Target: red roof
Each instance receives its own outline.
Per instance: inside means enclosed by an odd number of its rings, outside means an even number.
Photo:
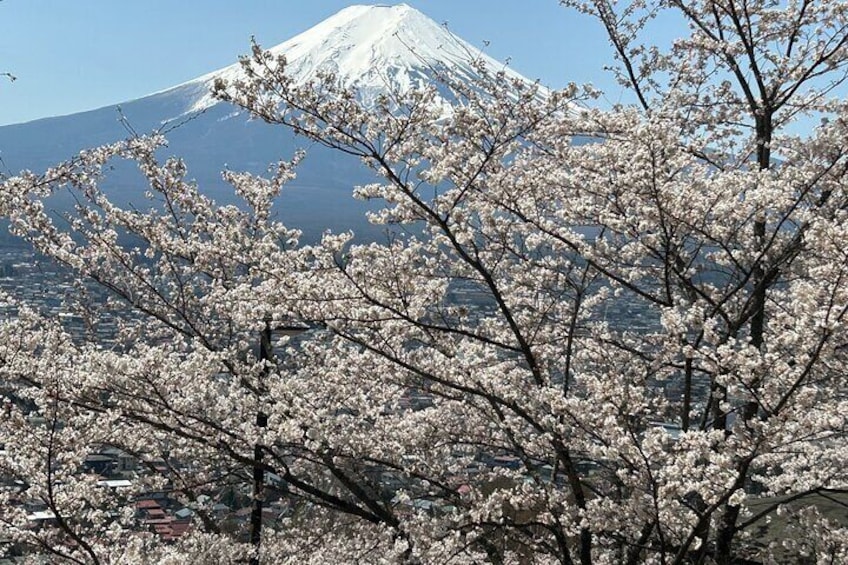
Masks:
[[[143,520],[146,525],[154,525],[169,524],[173,521],[171,517],[164,517]]]

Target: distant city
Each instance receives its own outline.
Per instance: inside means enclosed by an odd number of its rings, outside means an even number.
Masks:
[[[55,320],[60,323],[76,338],[84,338],[101,343],[110,343],[114,338],[116,330],[116,320],[108,318],[102,320],[94,327],[87,325],[74,306],[92,307],[105,300],[106,296],[104,289],[89,284],[85,286],[87,304],[81,304],[80,285],[68,270],[41,256],[24,244],[14,246],[0,246],[0,289],[11,298],[24,303],[44,316]],[[13,303],[4,301],[0,306],[0,315],[4,321],[17,315],[17,306]]]

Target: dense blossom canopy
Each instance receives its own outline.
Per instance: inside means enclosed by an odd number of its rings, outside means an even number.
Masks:
[[[24,173],[2,184],[0,207],[15,233],[73,272],[83,290],[103,286],[111,298],[80,313],[89,324],[117,316],[119,327],[110,346],[80,338],[11,295],[17,316],[0,327],[0,366],[5,396],[0,463],[0,532],[34,551],[72,562],[226,563],[258,557],[263,563],[714,563],[812,560],[824,563],[848,562],[848,527],[825,510],[845,499],[848,407],[845,367],[848,356],[848,107],[838,96],[848,67],[848,6],[841,2],[712,0],[617,3],[563,2],[597,17],[607,31],[635,105],[602,111],[581,105],[591,90],[572,87],[556,93],[480,68],[484,81],[392,94],[367,107],[325,73],[306,85],[292,83],[281,60],[255,47],[240,80],[216,85],[216,95],[364,162],[382,181],[355,189],[356,196],[385,203],[370,219],[387,227],[385,242],[362,243],[351,234],[326,234],[316,246],[299,246],[298,233],[276,222],[273,205],[301,157],[274,165],[266,177],[226,172],[241,206],[219,206],[189,181],[182,161],[156,159],[164,139],[146,136],[91,150],[42,174]],[[252,543],[215,513],[223,494],[248,498],[256,465],[286,511]],[[193,512],[193,529],[173,544],[138,525],[133,497],[162,488]],[[129,489],[107,489],[97,475],[81,472],[81,461],[101,446],[116,446],[156,471],[139,473]],[[133,160],[148,182],[149,209],[117,207],[100,187],[111,162]],[[656,14],[670,10],[689,23],[692,33],[665,51],[643,45]],[[308,333],[257,354],[255,343],[279,325],[309,326]],[[50,195],[62,189],[78,199],[76,215],[58,221],[50,211]],[[47,509],[50,525],[33,527],[33,500]],[[456,98],[452,106],[431,101],[447,88]]]

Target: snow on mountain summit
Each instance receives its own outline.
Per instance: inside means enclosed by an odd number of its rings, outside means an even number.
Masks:
[[[284,54],[288,62],[288,72],[298,84],[308,81],[320,70],[333,72],[343,86],[356,88],[365,102],[388,90],[406,91],[432,82],[432,68],[446,71],[460,79],[472,79],[477,73],[471,62],[477,58],[494,71],[504,70],[510,77],[523,78],[516,73],[453,34],[446,28],[406,4],[393,5],[355,5],[344,9],[306,31],[270,49],[275,55]],[[208,92],[216,78],[234,80],[242,73],[240,65],[234,64],[163,92],[182,91],[193,99],[187,111],[201,110],[218,103]]]

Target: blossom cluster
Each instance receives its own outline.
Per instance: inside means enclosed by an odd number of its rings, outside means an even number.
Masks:
[[[832,521],[821,502],[846,495],[848,324],[848,105],[828,98],[848,67],[848,8],[832,3],[748,1],[743,14],[736,0],[637,2],[620,13],[617,3],[598,0],[577,5],[603,22],[639,105],[602,111],[581,106],[590,88],[550,92],[483,68],[473,86],[445,79],[450,105],[432,89],[393,93],[366,105],[327,74],[297,85],[286,74],[286,61],[254,47],[239,81],[216,84],[217,96],[364,162],[381,180],[354,192],[383,204],[370,218],[396,231],[384,242],[359,242],[352,233],[327,233],[317,245],[299,245],[299,233],[275,220],[274,204],[301,157],[273,165],[266,176],[226,172],[240,205],[219,206],[190,181],[180,159],[159,160],[163,139],[145,136],[88,151],[42,174],[24,173],[2,183],[0,209],[15,233],[86,281],[106,287],[113,299],[87,316],[123,316],[111,346],[77,339],[24,303],[0,331],[0,376],[4,389],[0,463],[0,532],[28,550],[75,562],[238,562],[252,556],[268,563],[661,563],[848,559],[844,524]],[[195,513],[192,532],[168,545],[141,526],[132,501],[158,488]],[[285,507],[256,543],[215,514],[225,494],[268,498],[272,490]],[[135,474],[130,490],[112,490],[80,467],[94,448],[117,447],[157,471]],[[121,208],[101,186],[107,165],[118,158],[133,161],[147,182],[148,207]],[[694,26],[693,34],[664,53],[642,47],[640,36],[659,8],[675,10]],[[68,190],[78,202],[75,214],[58,222],[48,210],[51,196]],[[803,137],[786,130],[800,112],[826,114],[829,120]],[[266,347],[276,328],[295,326],[309,331]],[[33,526],[33,504],[49,513],[49,526]],[[249,493],[257,469],[266,489]]]

